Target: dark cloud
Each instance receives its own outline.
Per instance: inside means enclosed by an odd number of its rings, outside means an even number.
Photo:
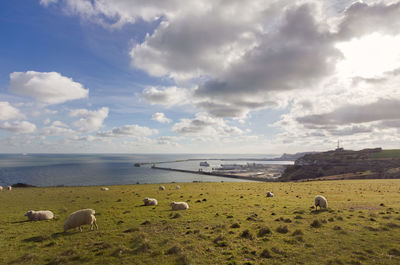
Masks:
[[[342,56],[334,46],[330,34],[322,29],[321,25],[316,22],[313,16],[313,6],[307,4],[287,10],[282,25],[273,33],[268,33],[263,36],[258,46],[246,53],[240,61],[223,74],[206,82],[195,91],[195,96],[208,98],[212,101],[233,102],[237,103],[254,98],[264,101],[271,100],[270,93],[280,91],[299,89],[314,85],[323,77],[333,72],[335,63],[333,62]],[[251,105],[248,109],[252,109]]]
[[[360,123],[376,121],[387,120],[400,119],[400,114],[399,110],[400,106],[400,101],[393,99],[381,99],[375,102],[363,105],[348,105],[338,108],[331,112],[323,114],[316,114],[300,117],[296,119],[299,123],[315,125],[342,125],[352,123]]]

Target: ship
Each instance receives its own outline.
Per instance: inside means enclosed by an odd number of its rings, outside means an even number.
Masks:
[[[206,161],[202,162],[200,162],[200,166],[207,167],[208,167],[211,165]]]

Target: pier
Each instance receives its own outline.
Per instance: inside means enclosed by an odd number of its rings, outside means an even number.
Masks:
[[[189,170],[181,169],[169,168],[163,167],[153,166],[150,168],[161,170],[173,171],[178,172],[189,173],[203,175],[216,176],[228,178],[241,179],[249,180],[253,181],[268,182],[273,182],[276,180],[271,179],[261,178],[249,177],[243,176],[239,176],[231,174],[216,172],[209,172],[201,171]]]

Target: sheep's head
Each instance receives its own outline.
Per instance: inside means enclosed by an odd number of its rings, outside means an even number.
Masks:
[[[66,223],[64,223],[64,232],[65,232],[70,228],[68,224]]]
[[[174,201],[170,203],[170,206],[172,206],[176,204]]]
[[[33,211],[31,210],[27,212],[26,212],[24,216],[28,216],[28,217],[32,215]]]

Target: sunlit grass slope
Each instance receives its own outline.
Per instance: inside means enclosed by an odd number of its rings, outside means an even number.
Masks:
[[[194,183],[180,184],[181,189],[175,190],[175,184],[166,184],[166,191],[158,191],[158,185],[140,185],[110,186],[110,191],[102,191],[97,187],[23,188],[0,192],[0,264],[400,264],[400,180],[361,180],[294,183]],[[90,232],[86,225],[82,233],[75,230],[62,233],[63,222],[70,213],[83,208],[95,208],[99,230]],[[49,209],[55,213],[56,219],[51,221],[25,222],[24,212],[30,210]],[[329,210],[318,212],[312,209],[314,196],[318,194],[325,196],[329,203]],[[190,210],[171,212],[169,204],[172,200],[189,202]],[[144,196],[158,199],[159,206],[142,207]],[[266,198],[265,191],[272,191],[276,197]]]
[[[370,157],[376,159],[381,159],[396,158],[400,158],[400,149],[391,149],[387,150],[383,150],[379,152],[371,154]]]

